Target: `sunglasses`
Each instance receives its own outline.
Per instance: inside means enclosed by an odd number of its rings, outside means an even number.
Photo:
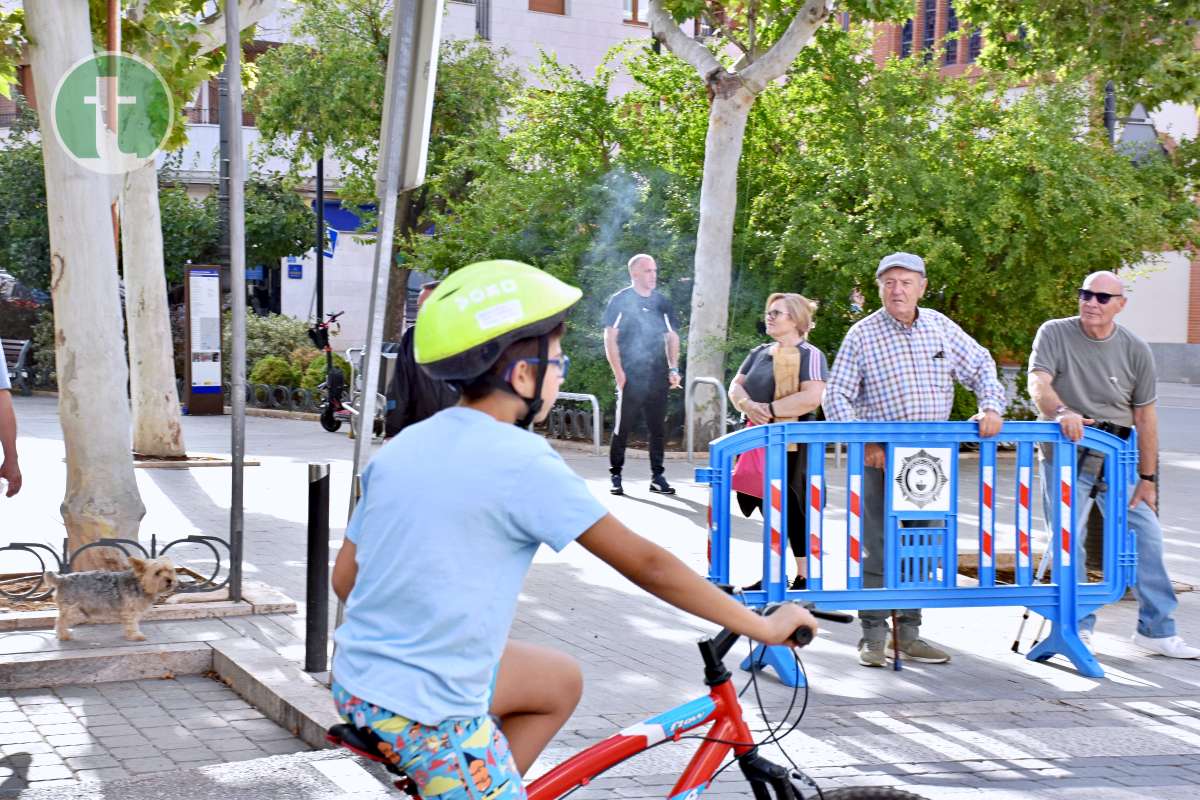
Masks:
[[[1114,294],[1103,292],[1095,292],[1085,289],[1078,289],[1078,295],[1079,299],[1084,302],[1090,301],[1094,298],[1100,305],[1106,305],[1111,299],[1125,296],[1122,294]]]
[[[781,310],[770,310],[765,313],[765,318],[769,320],[774,320],[781,316],[790,316],[787,311]]]
[[[522,362],[528,363],[536,365],[542,363],[549,365],[556,366],[560,369],[561,377],[565,382],[569,371],[570,361],[569,357],[564,354],[559,358],[550,358],[543,360],[536,357],[532,357],[520,359],[509,365],[504,374],[504,380],[507,381],[511,379],[512,372],[515,368],[516,364]]]

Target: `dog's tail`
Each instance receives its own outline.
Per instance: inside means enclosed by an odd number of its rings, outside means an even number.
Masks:
[[[43,574],[43,581],[49,586],[57,588],[60,582],[60,575],[57,573],[52,571],[48,571]]]

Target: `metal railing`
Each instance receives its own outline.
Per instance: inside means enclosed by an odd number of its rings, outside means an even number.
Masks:
[[[560,392],[557,397],[558,401],[566,400],[584,402],[589,402],[592,407],[592,428],[594,455],[600,455],[601,449],[603,422],[601,415],[600,407],[597,397],[591,394]]]
[[[687,459],[689,463],[694,462],[694,416],[693,401],[695,384],[704,383],[712,386],[716,389],[721,405],[721,435],[723,436],[727,433],[728,425],[728,401],[724,385],[718,379],[711,377],[697,376],[688,381],[685,392],[685,421],[687,445]]]

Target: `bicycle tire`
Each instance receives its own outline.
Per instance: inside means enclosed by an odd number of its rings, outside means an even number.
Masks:
[[[832,790],[825,790],[821,793],[825,800],[927,800],[921,796],[904,790],[888,787],[850,787]]]
[[[328,432],[335,432],[340,429],[342,422],[335,418],[332,407],[327,405],[321,410],[320,421],[323,428]]]

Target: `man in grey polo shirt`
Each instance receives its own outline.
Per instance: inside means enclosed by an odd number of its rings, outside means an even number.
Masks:
[[[20,490],[22,481],[17,459],[16,440],[16,421],[11,396],[11,386],[3,350],[0,348],[0,452],[2,456],[0,463],[0,480],[7,481],[6,497],[12,497]]]
[[[1028,367],[1029,392],[1039,409],[1041,419],[1058,421],[1065,437],[1079,442],[1085,425],[1100,421],[1138,430],[1138,480],[1131,488],[1127,523],[1137,538],[1137,566],[1135,592],[1140,607],[1134,643],[1147,651],[1174,658],[1200,658],[1200,649],[1188,646],[1177,634],[1173,615],[1177,602],[1165,564],[1162,530],[1156,515],[1158,446],[1155,363],[1148,344],[1113,320],[1126,304],[1123,281],[1110,271],[1089,274],[1078,291],[1080,315],[1046,321],[1036,335]],[[1094,473],[1080,469],[1075,484],[1076,497],[1090,495],[1098,479]],[[1079,634],[1089,644],[1096,619],[1094,614],[1080,621]],[[1106,491],[1101,482],[1094,503],[1103,513]],[[1043,473],[1043,500],[1050,506]],[[1079,565],[1086,565],[1086,554],[1079,553]],[[1085,520],[1076,518],[1076,530],[1081,530]],[[1077,514],[1088,504],[1077,503]]]

